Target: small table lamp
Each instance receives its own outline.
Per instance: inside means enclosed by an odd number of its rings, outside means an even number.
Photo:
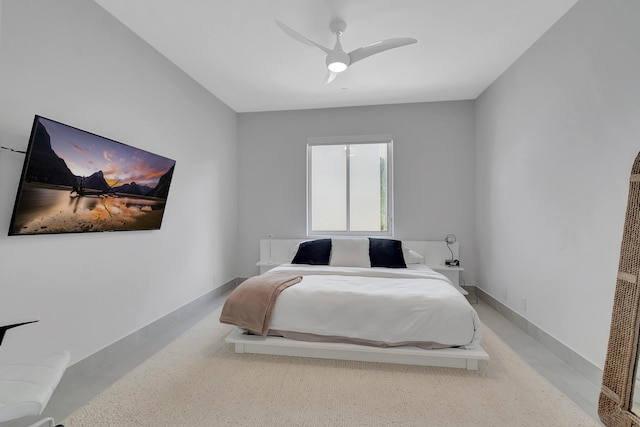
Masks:
[[[449,250],[451,254],[451,258],[445,260],[445,265],[453,267],[455,266],[459,266],[460,263],[459,260],[455,259],[452,251],[450,247],[450,245],[456,242],[457,240],[455,235],[453,234],[447,234],[445,238],[445,241]]]

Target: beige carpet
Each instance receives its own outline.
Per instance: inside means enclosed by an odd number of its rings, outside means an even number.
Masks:
[[[235,354],[232,346],[223,342],[231,326],[218,324],[217,310],[158,353],[122,378],[96,398],[64,420],[66,427],[109,426],[454,426],[594,426],[600,425],[513,353],[492,331],[485,329],[483,345],[492,358],[481,362],[479,372],[454,369],[243,354]]]

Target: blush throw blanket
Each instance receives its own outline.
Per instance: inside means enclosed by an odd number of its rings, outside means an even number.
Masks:
[[[237,287],[229,296],[225,302],[220,318],[220,322],[235,325],[248,330],[253,333],[265,336],[268,330],[274,306],[278,296],[283,290],[303,280],[301,275],[295,275],[285,272],[268,272],[261,275],[249,278]]]

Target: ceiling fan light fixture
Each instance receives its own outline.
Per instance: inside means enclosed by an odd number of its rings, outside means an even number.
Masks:
[[[350,60],[349,56],[345,51],[335,49],[327,55],[326,59],[326,63],[329,70],[333,72],[338,73],[345,71],[350,64]]]
[[[345,71],[347,68],[347,64],[344,63],[339,61],[337,61],[328,64],[328,69],[333,72],[338,73]]]
[[[287,35],[300,42],[317,48],[326,53],[326,57],[325,62],[329,72],[325,80],[325,84],[332,82],[338,74],[345,71],[351,64],[362,60],[376,54],[417,42],[417,40],[412,38],[397,38],[381,40],[354,50],[348,53],[343,50],[340,39],[346,28],[346,23],[339,19],[335,20],[330,23],[330,31],[336,35],[336,42],[332,50],[305,37],[291,28],[276,19],[276,23]]]

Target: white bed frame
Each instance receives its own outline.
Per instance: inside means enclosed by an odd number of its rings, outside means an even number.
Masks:
[[[298,341],[279,337],[248,335],[242,328],[234,328],[226,338],[226,342],[235,344],[235,353],[244,353],[292,356],[315,358],[388,363],[456,368],[463,368],[469,370],[478,370],[478,360],[489,360],[489,356],[481,346],[474,349],[452,348],[446,349],[428,350],[407,346],[382,348],[353,344]]]
[[[278,337],[249,335],[242,328],[234,328],[224,341],[234,344],[236,353],[247,353],[358,361],[458,368],[478,370],[478,360],[486,360],[490,357],[481,346],[473,349],[455,348],[426,350],[411,346],[391,347],[383,348],[353,344],[299,341]],[[444,260],[450,258],[451,254],[444,241],[403,241],[403,245],[425,256],[425,264],[448,276],[452,280],[458,280],[458,275],[462,268],[452,268],[444,266]],[[262,239],[260,243],[260,260],[257,264],[261,269],[261,273],[280,264],[289,263],[295,254],[298,242],[309,239]],[[458,256],[458,244],[454,243],[450,246],[456,260]]]

